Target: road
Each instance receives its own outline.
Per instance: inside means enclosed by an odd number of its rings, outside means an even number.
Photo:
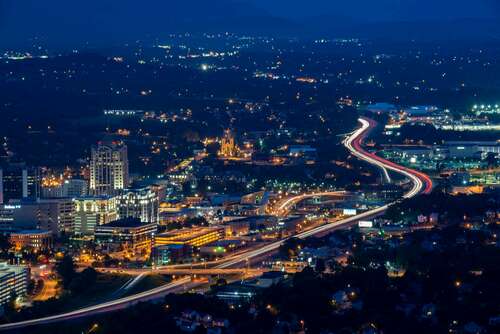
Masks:
[[[142,301],[153,300],[161,297],[169,293],[173,293],[194,287],[200,284],[191,281],[190,277],[185,277],[153,289],[129,296],[73,311],[52,316],[13,323],[0,325],[0,330],[9,330],[62,321],[91,316],[101,313],[108,312],[128,307]],[[380,168],[385,168],[405,176],[412,182],[412,187],[403,197],[410,198],[422,193],[429,193],[432,189],[432,181],[427,175],[390,162],[364,150],[361,146],[363,140],[376,123],[369,119],[360,118],[361,127],[350,134],[343,142],[347,149],[356,157]],[[298,234],[293,237],[301,239],[348,226],[353,224],[360,220],[373,218],[383,213],[391,203],[342,220],[326,224]],[[237,265],[244,264],[249,260],[277,250],[287,239],[271,243],[260,248],[241,253],[230,258],[226,261],[215,266],[214,269],[222,269],[231,268]]]
[[[300,202],[310,198],[319,197],[336,197],[343,196],[348,192],[342,191],[331,191],[329,192],[320,192],[307,194],[303,194],[295,196],[288,198],[277,204],[277,206],[275,210],[275,214],[281,216],[285,216],[289,211],[292,207]]]
[[[431,179],[426,175],[418,171],[401,166],[367,151],[362,147],[362,143],[368,132],[376,126],[376,122],[367,118],[361,118],[357,121],[361,122],[361,127],[359,128],[346,138],[343,143],[350,151],[356,157],[380,168],[384,168],[403,175],[409,179],[413,184],[412,189],[404,195],[404,198],[409,198],[413,197],[419,193],[429,194],[432,190],[433,184]]]
[[[54,279],[44,279],[43,282],[43,286],[42,290],[38,295],[33,298],[34,301],[45,301],[57,295],[57,281]]]
[[[142,275],[146,275],[152,273],[156,274],[171,275],[181,276],[188,275],[198,275],[202,276],[209,275],[232,275],[248,273],[253,274],[256,276],[270,270],[263,269],[249,268],[242,267],[238,268],[224,268],[226,269],[215,268],[167,268],[151,270],[146,271],[143,269],[125,269],[124,273],[136,277],[132,279],[126,284],[127,288],[131,283],[132,285],[134,279]],[[97,271],[105,272],[106,271],[99,268],[96,268]]]

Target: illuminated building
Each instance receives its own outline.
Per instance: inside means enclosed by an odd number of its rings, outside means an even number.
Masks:
[[[167,225],[171,223],[176,222],[183,221],[189,218],[195,218],[198,214],[197,210],[190,208],[162,208],[159,219],[159,225]]]
[[[71,199],[44,199],[35,201],[20,201],[0,206],[0,224],[3,228],[10,229],[39,229],[48,230],[57,235],[63,231],[72,233],[74,225],[74,205]]]
[[[97,146],[92,148],[90,167],[90,192],[94,195],[100,196],[103,195],[113,195],[124,189],[128,186],[129,179],[128,170],[127,146],[113,142],[110,144],[99,143]]]
[[[13,296],[20,297],[24,297],[27,293],[27,289],[29,281],[29,270],[27,267],[23,266],[8,265],[7,263],[0,263],[0,305],[6,304],[10,301]]]
[[[138,218],[127,218],[114,221],[108,224],[96,226],[94,239],[97,244],[107,247],[110,249],[117,249],[121,248],[134,251],[147,250],[151,249],[152,243],[158,226],[154,223],[142,223]]]
[[[317,79],[309,77],[300,77],[296,78],[296,80],[297,82],[313,84],[317,82]]]
[[[126,189],[123,193],[116,197],[117,202],[118,216],[122,218],[132,217],[140,219],[142,222],[153,223],[159,223],[159,202],[158,193],[147,187],[146,188],[134,189]]]
[[[250,231],[250,223],[248,220],[242,219],[237,219],[232,221],[231,221],[226,224],[226,235],[229,236],[240,236],[247,235]]]
[[[219,156],[223,158],[232,158],[236,157],[239,153],[239,149],[235,143],[235,140],[231,130],[228,129],[224,131],[224,135],[222,139],[221,140],[220,149],[218,153]]]
[[[116,203],[116,198],[103,196],[101,197],[91,197],[77,198],[72,201],[75,203],[75,218],[74,233],[78,235],[93,235],[96,226],[107,224],[118,219],[118,215]]]
[[[367,106],[366,105],[366,110],[373,113],[384,114],[390,113],[394,113],[398,111],[398,109],[395,105],[388,103],[374,103],[376,104],[371,104]]]
[[[37,251],[41,250],[50,249],[52,246],[52,235],[50,231],[42,230],[23,230],[25,231],[14,232],[10,234],[9,239],[14,248],[18,251],[24,248],[30,248]]]
[[[40,195],[40,189],[41,177],[39,168],[34,168],[26,167],[22,164],[11,165],[6,168],[0,169],[0,203],[7,203],[11,200],[18,200],[25,199],[36,200]]]
[[[43,215],[44,211],[46,216],[51,217],[51,224],[45,226],[41,223],[41,228],[51,230],[53,233],[58,234],[63,231],[71,234],[74,230],[75,216],[75,207],[74,203],[71,199],[67,198],[61,198],[59,199],[42,199],[37,202],[39,209],[39,213]]]
[[[66,197],[71,198],[86,196],[88,193],[88,181],[81,179],[69,179],[65,180],[59,179],[44,179],[42,182],[41,193],[42,191],[42,197],[47,198],[62,198]]]
[[[201,227],[199,228],[189,228],[158,234],[155,238],[155,245],[176,244],[183,244],[195,247],[200,247],[205,245],[219,240],[223,238],[225,234],[225,227]]]
[[[487,114],[500,114],[500,106],[497,104],[493,105],[474,105],[472,109],[472,110],[476,115]]]
[[[159,266],[171,264],[176,263],[185,258],[187,258],[192,254],[192,249],[190,246],[183,244],[166,244],[153,247],[152,252],[152,257],[154,265]]]
[[[497,155],[500,155],[500,142],[490,141],[450,141],[446,142],[435,151],[437,151],[436,155],[439,155],[443,158],[447,159],[451,158],[455,159],[464,158],[470,158],[488,154],[489,153]]]

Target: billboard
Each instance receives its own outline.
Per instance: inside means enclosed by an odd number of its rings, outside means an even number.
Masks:
[[[355,209],[343,209],[343,215],[348,216],[353,216],[357,214],[357,210]]]
[[[372,228],[373,226],[373,222],[371,221],[359,221],[358,224],[359,227],[362,228]]]

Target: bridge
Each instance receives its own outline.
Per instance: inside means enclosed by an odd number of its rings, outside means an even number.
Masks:
[[[35,319],[0,325],[0,330],[11,330],[29,327],[29,326],[45,324],[85,317],[126,308],[139,302],[158,299],[168,294],[186,290],[198,286],[202,283],[192,282],[190,277],[183,277],[174,281],[150,290],[73,311]],[[361,127],[350,134],[343,142],[344,146],[355,156],[362,160],[381,168],[385,168],[407,177],[412,182],[412,187],[404,194],[403,198],[412,198],[422,193],[427,195],[432,189],[432,181],[426,174],[401,166],[379,157],[372,153],[366,151],[361,147],[362,141],[366,135],[375,125],[374,121],[364,118],[359,118]],[[393,202],[382,206],[345,219],[319,226],[307,231],[296,234],[294,237],[302,239],[350,226],[360,220],[369,219],[384,213]],[[214,266],[215,269],[228,269],[245,263],[251,259],[261,257],[278,249],[287,239],[283,239],[268,244],[257,249],[249,250],[228,258]]]
[[[282,217],[287,216],[292,208],[299,203],[305,200],[313,198],[324,197],[344,198],[348,193],[345,191],[330,191],[328,192],[316,192],[301,194],[294,196],[282,199],[282,200],[275,204],[275,208],[273,211],[275,215]]]
[[[256,276],[261,275],[266,272],[270,269],[252,268],[182,268],[164,268],[160,269],[150,269],[146,270],[142,269],[126,269],[120,270],[120,273],[136,276],[144,274],[158,274],[182,276],[189,275],[205,276],[234,275],[245,275]],[[116,272],[116,270],[107,268],[96,268],[97,271],[104,273],[109,273]]]

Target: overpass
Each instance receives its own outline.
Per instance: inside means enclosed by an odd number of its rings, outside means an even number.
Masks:
[[[220,275],[237,275],[246,274],[255,276],[260,275],[269,270],[264,269],[250,268],[240,267],[242,268],[174,268],[170,268],[166,267],[164,268],[151,270],[137,269],[127,269],[121,270],[121,274],[122,273],[135,276],[146,274],[155,274],[174,275],[178,276],[193,275],[205,276]],[[114,271],[107,268],[96,268],[97,271],[104,273]]]
[[[283,217],[288,214],[292,207],[303,201],[311,198],[324,197],[343,197],[348,193],[345,191],[331,191],[329,192],[315,192],[307,194],[302,194],[286,198],[282,200],[276,204],[276,208],[274,210],[275,215]]]
[[[157,299],[169,293],[174,293],[195,287],[202,283],[191,282],[190,277],[184,277],[167,284],[147,291],[69,312],[41,318],[0,325],[0,330],[10,330],[51,323],[85,317],[126,308],[139,302]],[[412,198],[421,193],[428,194],[432,189],[432,181],[428,176],[420,172],[400,166],[366,151],[361,147],[362,141],[368,131],[374,127],[375,123],[371,119],[360,118],[361,127],[350,134],[343,142],[344,146],[355,156],[362,160],[381,168],[386,168],[407,177],[413,185],[402,198]],[[393,203],[385,205],[339,221],[326,224],[298,234],[293,237],[302,239],[355,224],[358,220],[370,219],[383,213]],[[214,269],[228,269],[246,262],[253,258],[259,257],[278,249],[287,239],[283,239],[266,245],[258,249],[253,249],[228,258],[215,266]]]

